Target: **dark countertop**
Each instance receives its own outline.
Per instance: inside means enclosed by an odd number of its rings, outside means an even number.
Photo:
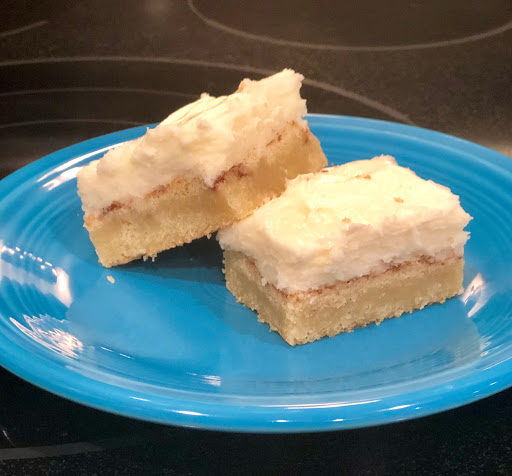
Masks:
[[[471,140],[512,157],[512,4],[511,0],[391,1],[378,3],[367,0],[336,2],[206,1],[133,0],[68,2],[44,0],[40,2],[3,1],[0,36],[0,179],[25,164],[63,147],[104,133],[158,121],[205,90],[215,94],[230,93],[244,76],[260,77],[288,66],[307,76],[304,92],[310,111],[378,118],[417,125]],[[363,474],[512,474],[512,389],[464,407],[417,420],[366,429],[302,435],[255,435],[204,431],[160,426],[107,414],[58,398],[0,369],[0,473],[5,474],[93,474],[310,473]]]

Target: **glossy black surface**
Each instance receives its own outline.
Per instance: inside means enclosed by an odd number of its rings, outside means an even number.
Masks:
[[[310,111],[371,117],[406,122],[464,137],[512,157],[512,2],[505,0],[490,1],[290,2],[181,1],[149,0],[63,2],[46,0],[37,3],[18,0],[0,3],[0,178],[22,166],[53,151],[91,137],[140,124],[156,122],[205,90],[215,94],[230,93],[244,76],[259,77],[288,66],[297,69],[309,79],[303,90]],[[69,402],[28,384],[0,369],[0,474],[170,474],[243,473],[432,474],[507,474],[512,471],[512,390],[444,414],[381,427],[322,434],[290,435],[242,435],[163,427],[110,415]]]
[[[236,30],[241,34],[262,36],[269,40],[295,42],[309,47],[319,45],[337,48],[363,48],[404,47],[437,42],[459,40],[475,35],[481,35],[501,27],[510,19],[510,3],[506,0],[487,1],[481,0],[472,1],[470,7],[465,0],[431,0],[427,2],[404,0],[390,0],[380,7],[372,0],[347,1],[338,3],[327,0],[299,0],[294,2],[292,15],[289,3],[266,0],[252,0],[241,3],[234,0],[222,0],[215,2],[204,0],[191,0],[190,4],[196,14],[205,20],[209,20],[213,26],[225,31]],[[312,28],[313,23],[322,27]]]

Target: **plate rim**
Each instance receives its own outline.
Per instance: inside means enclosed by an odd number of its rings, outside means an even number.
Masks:
[[[263,433],[283,433],[325,431],[373,426],[429,415],[461,406],[497,393],[512,385],[512,355],[490,368],[485,368],[443,383],[373,401],[347,402],[340,401],[328,404],[304,405],[233,405],[214,402],[181,399],[174,396],[151,396],[150,400],[145,393],[99,381],[76,372],[47,355],[35,362],[29,349],[21,348],[5,334],[0,333],[0,365],[16,375],[41,388],[78,403],[120,415],[158,423],[206,429]],[[429,142],[435,141],[458,151],[462,150],[478,158],[479,162],[505,169],[512,177],[512,159],[488,148],[451,135],[423,128],[383,120],[325,114],[307,114],[313,127],[331,125],[389,132],[395,135],[404,135],[414,140],[419,136]],[[139,126],[96,137],[54,152],[21,168],[0,181],[0,210],[6,196],[20,184],[55,165],[62,164],[91,152],[128,140],[152,126]],[[349,405],[351,417],[342,419],[338,410]],[[417,405],[400,405],[406,395],[412,401],[421,400]]]

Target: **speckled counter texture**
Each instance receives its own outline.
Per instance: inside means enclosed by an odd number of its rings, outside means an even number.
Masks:
[[[511,0],[393,1],[252,1],[88,0],[77,2],[46,0],[34,2],[13,0],[0,2],[0,178],[53,151],[88,138],[140,124],[155,123],[205,90],[217,94],[230,93],[243,76],[259,77],[290,66],[308,77],[304,90],[310,111],[379,118],[412,124],[459,136],[512,156],[512,4]],[[0,370],[0,474],[47,474],[344,474],[365,475],[512,474],[512,390],[460,408],[425,418],[373,428],[317,434],[291,435],[252,435],[201,431],[159,426],[110,415],[63,400]]]

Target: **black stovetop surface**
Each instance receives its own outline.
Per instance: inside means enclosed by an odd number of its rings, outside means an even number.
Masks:
[[[255,1],[88,0],[79,2],[3,0],[0,7],[0,178],[51,152],[89,138],[136,125],[155,123],[205,90],[215,94],[230,93],[244,76],[260,77],[288,66],[309,78],[303,92],[310,111],[378,118],[417,125],[462,137],[512,157],[512,4],[511,0],[352,1]],[[0,370],[0,474],[86,474],[319,473],[352,474],[507,474],[512,471],[512,389],[464,407],[417,420],[364,429],[315,434],[281,435],[257,435],[204,431],[161,426],[103,413],[68,401],[28,384],[6,371]]]

